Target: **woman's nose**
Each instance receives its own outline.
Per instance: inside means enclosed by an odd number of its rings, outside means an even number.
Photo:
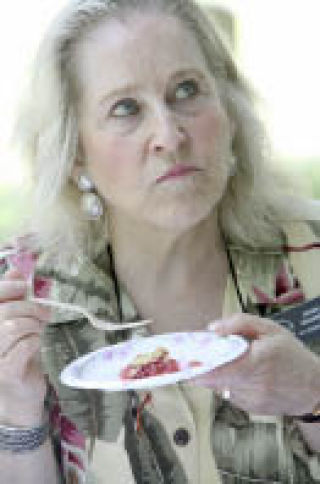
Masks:
[[[188,138],[186,130],[178,118],[169,112],[165,112],[158,115],[153,125],[154,127],[152,137],[150,141],[150,148],[153,153],[161,154],[162,153],[173,153],[175,152],[184,145]]]

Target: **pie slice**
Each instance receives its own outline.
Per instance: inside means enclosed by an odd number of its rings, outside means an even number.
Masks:
[[[120,379],[127,380],[138,379],[161,375],[180,371],[180,367],[176,359],[170,357],[169,352],[166,348],[158,347],[156,350],[150,353],[141,353],[136,356],[135,359],[120,372]]]

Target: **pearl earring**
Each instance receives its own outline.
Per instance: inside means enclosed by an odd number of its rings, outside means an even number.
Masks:
[[[94,191],[94,187],[93,183],[87,175],[81,174],[77,180],[77,184],[79,189],[82,193],[81,200],[81,209],[88,219],[93,220],[98,220],[103,214],[104,209],[102,200]]]

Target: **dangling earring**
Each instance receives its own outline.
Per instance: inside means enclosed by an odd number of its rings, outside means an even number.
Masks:
[[[102,201],[100,197],[95,193],[93,184],[89,177],[85,174],[81,174],[78,178],[77,183],[79,189],[82,193],[81,200],[81,207],[83,212],[89,220],[98,220],[103,214],[104,209]]]

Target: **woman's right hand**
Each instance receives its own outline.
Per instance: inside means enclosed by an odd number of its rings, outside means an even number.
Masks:
[[[41,368],[40,357],[40,337],[45,325],[49,318],[51,312],[46,308],[26,300],[27,284],[22,275],[15,270],[9,270],[0,281],[0,424],[15,426],[35,426],[42,423],[43,415],[43,405],[46,392],[46,380]]]

